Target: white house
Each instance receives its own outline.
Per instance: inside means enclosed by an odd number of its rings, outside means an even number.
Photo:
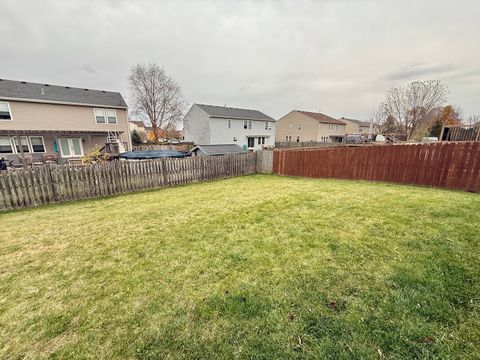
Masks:
[[[275,145],[275,120],[261,112],[256,110],[252,110],[199,104],[193,104],[185,116],[183,123],[184,123],[185,141],[193,142],[197,145],[236,144],[245,149],[262,149],[262,146],[271,145]]]

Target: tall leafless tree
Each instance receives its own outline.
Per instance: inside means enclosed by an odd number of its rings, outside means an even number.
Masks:
[[[172,78],[167,75],[163,68],[154,63],[146,65],[137,65],[132,68],[129,78],[129,82],[133,100],[133,108],[134,112],[138,117],[151,123],[155,141],[159,139],[159,129],[170,127],[177,127],[181,122],[186,103],[179,86]]]
[[[469,116],[469,117],[467,121],[468,125],[473,125],[480,124],[480,114],[476,114]]]
[[[436,80],[430,80],[428,81],[415,81],[403,87],[393,88],[387,92],[385,101],[381,104],[378,110],[384,119],[391,118],[395,119],[397,131],[404,133],[409,139],[419,130],[426,125],[427,116],[430,112],[439,107],[444,105],[447,99],[448,90],[446,85],[440,81]]]

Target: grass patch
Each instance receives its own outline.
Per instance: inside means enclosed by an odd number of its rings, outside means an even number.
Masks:
[[[81,358],[177,359],[186,358],[252,358],[257,359],[300,358],[402,359],[409,358],[478,358],[480,349],[480,195],[474,194],[371,182],[307,179],[256,175],[103,199],[92,200],[0,214],[0,359]]]

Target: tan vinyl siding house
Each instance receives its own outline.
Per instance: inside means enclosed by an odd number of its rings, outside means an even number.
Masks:
[[[8,80],[0,80],[0,157],[16,160],[26,158],[28,162],[40,162],[57,158],[61,161],[80,157],[89,152],[97,145],[105,151],[114,153],[131,149],[127,111],[127,106],[120,93],[14,81]]]
[[[281,118],[277,121],[276,138],[276,142],[326,142],[342,142],[345,134],[345,123],[321,113],[317,113],[304,111],[294,110]]]
[[[370,124],[371,123],[358,120],[341,117],[343,118],[338,119],[346,124],[346,134],[369,134],[370,132]],[[377,130],[374,126],[372,129],[372,133],[377,133]]]

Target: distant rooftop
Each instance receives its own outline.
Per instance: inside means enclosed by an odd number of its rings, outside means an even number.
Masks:
[[[90,105],[127,108],[127,104],[119,92],[114,92],[72,87],[29,82],[0,79],[0,99],[12,99],[28,101],[77,104],[82,105]]]
[[[322,113],[316,112],[310,112],[306,111],[294,110],[296,111],[312,118],[322,123],[332,124],[345,125],[345,123]]]
[[[343,117],[339,120],[344,120],[352,122],[358,125],[359,126],[365,127],[369,127],[371,123],[367,122],[354,119],[352,119]]]
[[[233,108],[224,106],[217,106],[201,104],[193,104],[199,107],[209,115],[210,117],[227,118],[243,119],[252,120],[274,121],[276,120],[267,115],[259,111],[255,110],[237,108]]]

